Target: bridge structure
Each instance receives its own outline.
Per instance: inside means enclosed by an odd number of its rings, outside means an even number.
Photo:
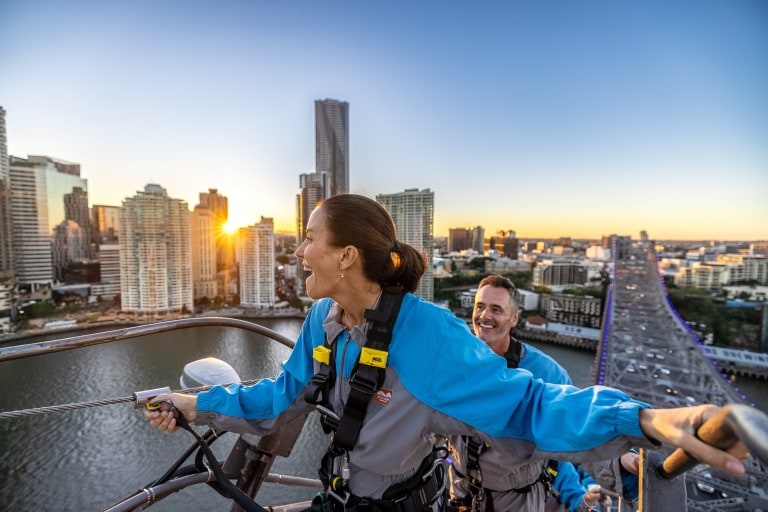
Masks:
[[[656,256],[649,244],[636,246],[627,258],[614,260],[611,271],[611,284],[606,298],[601,339],[598,343],[593,374],[593,382],[624,390],[633,397],[659,407],[682,407],[705,403],[720,405],[731,403],[744,404],[747,397],[741,393],[733,380],[733,373],[709,351],[671,305],[662,279],[658,271]],[[768,469],[755,458],[746,460],[747,474],[739,478],[701,464],[686,474],[687,510],[697,512],[768,511]]]

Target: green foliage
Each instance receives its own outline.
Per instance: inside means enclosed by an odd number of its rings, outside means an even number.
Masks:
[[[706,326],[702,335],[712,333],[715,345],[735,347],[754,350],[759,350],[759,342],[761,315],[760,309],[730,307],[726,306],[720,297],[714,297],[705,290],[690,288],[668,288],[670,299],[674,307],[685,320]]]
[[[54,316],[57,312],[57,308],[52,302],[38,302],[28,305],[23,308],[26,319],[44,318]]]

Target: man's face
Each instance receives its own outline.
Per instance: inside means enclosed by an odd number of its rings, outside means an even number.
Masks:
[[[476,335],[498,353],[506,351],[509,341],[509,332],[518,322],[518,308],[513,302],[509,290],[501,287],[485,286],[478,290],[475,299],[473,314],[473,327]]]

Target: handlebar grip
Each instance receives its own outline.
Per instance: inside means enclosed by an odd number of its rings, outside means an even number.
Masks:
[[[702,424],[697,431],[696,436],[702,441],[719,449],[726,450],[740,440],[746,444],[751,454],[756,457],[764,463],[768,463],[768,416],[760,411],[742,404],[728,404],[720,409],[717,413]],[[667,479],[672,479],[696,466],[700,462],[683,450],[679,448],[662,461],[657,470],[660,476]]]

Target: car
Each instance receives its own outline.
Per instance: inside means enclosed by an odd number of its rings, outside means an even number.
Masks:
[[[629,373],[636,373],[636,369],[634,365],[630,364],[626,367],[626,372]]]
[[[674,395],[678,395],[679,391],[675,389],[668,386],[664,389],[667,394]]]
[[[715,490],[714,487],[708,484],[701,482],[696,482],[696,487],[700,490],[706,493],[710,494],[714,494]]]

